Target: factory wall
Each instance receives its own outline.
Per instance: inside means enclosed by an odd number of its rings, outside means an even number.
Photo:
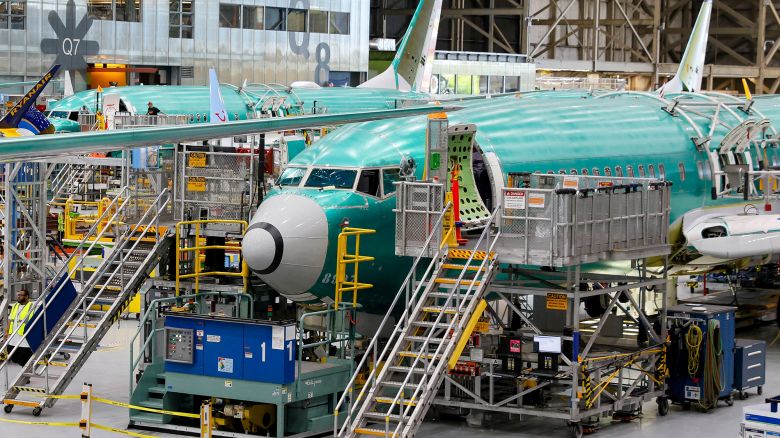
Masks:
[[[207,71],[210,66],[217,67],[221,81],[240,85],[245,79],[248,83],[289,83],[300,80],[326,82],[332,77],[341,80],[358,77],[368,71],[368,28],[369,0],[36,0],[0,2],[0,54],[0,81],[27,80],[41,74],[56,61],[75,74],[76,90],[86,88],[87,72],[104,72],[108,64],[124,66],[130,84],[148,81],[172,84],[195,85],[207,83]],[[274,14],[289,14],[276,29],[296,28],[304,31],[270,30]],[[342,19],[336,28],[329,20]],[[348,18],[348,29],[343,28]]]

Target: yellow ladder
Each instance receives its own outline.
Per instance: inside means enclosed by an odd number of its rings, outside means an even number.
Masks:
[[[361,236],[376,233],[376,230],[359,228],[344,227],[338,237],[337,256],[336,276],[335,297],[334,308],[338,309],[340,304],[343,300],[345,292],[352,292],[352,302],[353,306],[357,306],[358,291],[372,288],[373,284],[363,283],[359,282],[359,263],[364,262],[374,261],[375,257],[360,255],[360,246]],[[349,241],[354,235],[354,252],[349,254]],[[347,275],[348,267],[352,267],[352,279],[348,280]]]

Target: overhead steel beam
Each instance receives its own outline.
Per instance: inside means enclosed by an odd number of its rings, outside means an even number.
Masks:
[[[447,0],[444,5],[440,44],[445,41],[452,50],[508,52],[530,54],[540,68],[575,70],[579,72],[616,73],[641,74],[653,77],[655,83],[670,73],[667,68],[680,60],[698,14],[699,3],[688,0]],[[756,84],[756,94],[776,89],[780,75],[780,5],[768,0],[718,0],[714,4],[705,72],[706,83],[737,89],[737,79],[747,78]],[[411,16],[413,0],[407,0],[388,8],[389,0],[384,0],[381,12],[386,19],[394,18],[398,29],[402,15]],[[387,37],[400,38],[402,29]]]

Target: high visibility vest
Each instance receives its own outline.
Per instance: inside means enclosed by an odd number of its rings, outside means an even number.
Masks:
[[[32,302],[29,302],[22,307],[21,312],[19,311],[20,303],[15,303],[12,307],[10,317],[9,334],[13,334],[17,324],[18,324],[17,334],[24,335],[25,326],[29,315],[31,310]]]

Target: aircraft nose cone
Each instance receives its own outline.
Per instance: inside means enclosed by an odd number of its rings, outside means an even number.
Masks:
[[[318,279],[324,266],[328,244],[328,225],[326,216],[321,206],[312,199],[297,195],[278,195],[263,202],[254,217],[244,237],[242,245],[242,253],[249,267],[266,283],[288,298],[297,301],[309,301],[317,298],[308,292]]]

